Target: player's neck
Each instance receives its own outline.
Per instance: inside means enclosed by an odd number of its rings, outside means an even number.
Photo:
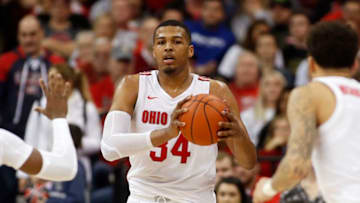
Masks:
[[[326,70],[318,71],[311,76],[315,77],[319,77],[334,76],[347,77],[351,77],[351,72],[347,69],[345,70]]]
[[[188,69],[184,69],[184,70],[175,75],[169,75],[160,71],[159,70],[158,79],[160,85],[170,96],[175,97],[179,95],[187,89],[190,85],[192,81],[192,76],[189,71]]]

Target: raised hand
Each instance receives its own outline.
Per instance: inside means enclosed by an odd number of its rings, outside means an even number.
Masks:
[[[65,118],[67,114],[67,101],[71,93],[71,89],[70,84],[69,82],[65,82],[61,75],[59,73],[51,72],[50,71],[48,85],[47,87],[43,79],[40,79],[40,85],[45,95],[47,100],[45,108],[38,107],[34,110],[46,116],[50,119],[61,118]]]
[[[167,134],[171,135],[171,137],[175,137],[178,136],[180,129],[180,127],[184,127],[185,125],[185,123],[178,120],[179,116],[188,111],[188,109],[186,108],[182,108],[183,104],[184,104],[191,99],[192,96],[190,95],[183,100],[178,103],[171,116],[171,122],[168,128],[167,129]]]

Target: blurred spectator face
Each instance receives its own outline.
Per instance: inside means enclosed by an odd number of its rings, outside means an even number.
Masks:
[[[280,96],[285,84],[284,83],[283,78],[281,78],[274,74],[271,75],[267,76],[266,76],[263,81],[262,87],[266,102],[271,103],[275,103],[279,100]]]
[[[129,3],[132,9],[132,18],[136,18],[140,16],[141,14],[141,9],[143,5],[143,1],[141,0],[129,0]]]
[[[233,168],[232,161],[230,157],[227,156],[220,160],[217,160],[216,163],[216,178],[217,182],[222,178],[229,177],[233,176]]]
[[[112,0],[112,4],[111,13],[116,25],[123,25],[128,23],[131,19],[133,15],[132,8],[129,2],[129,0]]]
[[[43,39],[43,30],[42,30],[39,22],[36,18],[31,16],[27,16],[22,19],[19,24],[18,35],[18,37],[19,43],[22,48],[26,54],[35,54],[40,51],[41,47],[41,43]]]
[[[283,91],[280,98],[279,105],[279,110],[280,112],[278,113],[282,114],[286,114],[287,110],[287,106],[290,93],[290,91]]]
[[[32,8],[37,5],[38,1],[39,0],[21,0],[20,2],[22,7],[25,8],[29,9]]]
[[[356,21],[354,22],[360,23],[360,2],[349,1],[344,4],[343,12],[343,16],[346,22],[347,21]]]
[[[275,23],[276,24],[287,24],[289,21],[291,14],[291,9],[285,7],[280,5],[275,5],[272,9],[272,16]]]
[[[290,22],[290,34],[294,37],[300,40],[304,40],[305,39],[310,27],[310,23],[308,19],[305,15],[301,14],[297,14],[297,15],[292,16]]]
[[[238,62],[235,75],[235,83],[240,87],[244,87],[253,85],[257,83],[258,81],[259,72],[258,61],[255,55],[249,53],[245,53],[240,56]]]
[[[259,25],[255,26],[251,34],[251,38],[253,42],[256,42],[258,38],[261,34],[268,33],[270,32],[270,27],[266,24],[257,24]]]
[[[126,60],[121,60],[113,59],[113,57],[110,61],[109,68],[109,73],[113,79],[114,78],[118,79],[120,78],[128,73],[128,70],[130,65],[130,61]]]
[[[181,11],[174,9],[167,9],[164,13],[162,18],[161,21],[163,22],[169,20],[176,20],[182,22],[184,19],[184,17],[182,13],[181,12]]]
[[[145,19],[140,29],[139,36],[142,41],[149,47],[153,46],[152,45],[153,35],[155,28],[159,25],[160,21],[155,18],[148,18],[146,19]]]
[[[237,165],[234,167],[234,171],[235,177],[239,178],[243,184],[243,185],[247,186],[252,182],[259,172],[260,168],[260,166],[258,163],[253,169],[249,170],[244,168],[239,165]]]
[[[220,203],[241,203],[242,201],[241,193],[240,192],[236,186],[237,185],[225,183],[221,183],[219,186],[217,193],[217,202]]]
[[[77,44],[77,48],[79,52],[79,59],[82,61],[80,62],[90,63],[93,61],[94,55],[94,42],[95,38],[93,33],[91,32],[78,33],[76,42]]]
[[[94,30],[96,37],[105,37],[109,39],[112,39],[115,33],[115,23],[111,17],[112,16],[106,15],[102,15],[104,16],[101,16],[97,19],[96,20],[94,26]]]
[[[277,46],[274,36],[266,34],[267,35],[261,35],[256,42],[256,52],[258,56],[262,59],[269,60],[274,60],[276,56]]]
[[[215,26],[219,24],[224,18],[224,9],[222,3],[219,1],[214,0],[210,1],[205,1],[202,8],[202,19],[204,22],[206,26]]]
[[[70,7],[70,3],[69,0],[53,0],[50,12],[51,18],[52,18],[58,21],[67,21],[71,13]]]
[[[110,58],[111,45],[110,41],[106,38],[98,38],[95,42],[94,55],[94,59],[95,59],[93,63],[94,65],[95,72],[99,73],[103,73],[107,71],[108,66]]]

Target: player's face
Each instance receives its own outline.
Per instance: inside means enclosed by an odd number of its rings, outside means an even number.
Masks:
[[[163,72],[167,74],[172,74],[180,72],[188,65],[189,58],[193,56],[194,50],[193,46],[189,44],[189,40],[184,29],[180,27],[176,26],[164,26],[166,27],[161,27],[156,31],[154,39],[153,50],[153,56],[156,62],[159,71]]]
[[[219,187],[217,193],[217,202],[220,203],[241,203],[241,193],[240,193],[235,185],[226,183],[222,183]]]

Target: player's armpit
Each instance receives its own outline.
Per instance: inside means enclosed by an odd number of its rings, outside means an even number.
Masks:
[[[316,108],[312,98],[311,90],[306,86],[294,90],[291,94],[289,100],[287,113],[291,128],[291,134],[287,146],[287,151],[285,156],[281,162],[273,178],[272,187],[278,191],[282,191],[290,188],[294,186],[307,175],[311,167],[311,155],[314,141],[318,134],[317,127],[316,112]]]
[[[249,138],[246,128],[240,118],[240,113],[235,98],[226,84],[222,82],[214,80],[211,80],[210,85],[210,94],[214,95],[225,100],[229,107],[230,112],[224,114],[227,118],[228,116],[229,122],[225,122],[219,123],[220,127],[227,129],[219,132],[218,136],[227,135],[226,142],[228,146],[234,155],[239,164],[243,167],[248,169],[252,169],[254,167],[257,160],[256,155],[256,151],[255,147]]]
[[[134,106],[135,106],[138,94],[139,86],[139,75],[135,74],[137,75],[129,75],[124,77],[117,87],[116,90],[113,100],[113,102],[110,111],[118,110],[119,111],[123,111],[129,113],[129,115],[133,115]]]

